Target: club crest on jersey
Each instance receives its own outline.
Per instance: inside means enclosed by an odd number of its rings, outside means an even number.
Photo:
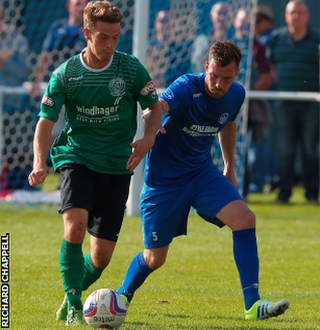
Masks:
[[[116,78],[112,80],[111,80],[109,84],[109,88],[111,93],[111,95],[116,96],[121,96],[125,94],[125,82],[120,78]]]
[[[141,90],[141,94],[144,96],[146,95],[151,91],[152,93],[155,89],[155,87],[153,81],[149,81],[145,87]]]
[[[171,90],[167,90],[164,94],[164,97],[171,100],[172,98],[173,100],[174,96]]]
[[[54,103],[52,99],[46,96],[43,96],[41,103],[46,104],[50,106],[53,106]]]
[[[227,120],[229,116],[229,114],[227,113],[223,113],[225,114],[222,114],[219,120],[220,125],[221,124],[224,124]]]

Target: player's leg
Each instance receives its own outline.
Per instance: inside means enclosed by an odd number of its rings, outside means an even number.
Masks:
[[[156,187],[149,187],[144,183],[141,196],[141,212],[143,232],[144,238],[145,250],[134,257],[127,271],[123,282],[117,291],[121,294],[130,302],[135,292],[144,282],[149,275],[164,264],[169,246],[174,237],[185,233],[187,217],[190,209],[190,203],[187,192],[181,187]]]
[[[126,298],[127,302],[130,303],[136,290],[141,286],[149,275],[155,270],[162,266],[165,262],[169,246],[165,246],[165,247],[153,249],[146,249],[135,256],[132,260],[129,266],[122,284],[117,291]]]
[[[195,196],[193,201],[193,205],[200,215],[206,220],[214,224],[217,218],[224,224],[228,226],[233,230],[234,250],[235,261],[239,271],[241,283],[244,295],[246,309],[250,308],[260,297],[258,291],[258,282],[259,264],[255,233],[255,217],[243,201],[237,190],[226,177],[225,177],[215,168],[209,166],[196,178],[195,191]]]
[[[64,301],[58,311],[56,316],[58,320],[67,320],[68,323],[81,323],[82,319],[82,305],[81,300],[84,260],[82,250],[82,243],[84,239],[88,220],[89,209],[91,209],[94,198],[94,184],[90,172],[85,166],[74,164],[60,166],[59,170],[61,181],[61,207],[60,212],[63,216],[64,226],[64,237],[60,251],[60,268],[66,294]],[[72,314],[70,318],[66,316],[70,313]]]
[[[82,308],[81,295],[82,289],[83,267],[84,263],[82,249],[82,243],[84,239],[87,225],[88,211],[84,209],[76,208],[72,208],[63,212],[64,230],[64,238],[61,247],[59,260],[61,273],[64,285],[64,291],[66,292],[68,315],[71,313],[72,317],[67,319],[68,324],[81,323],[82,321]],[[65,315],[61,316],[57,318],[64,319]]]
[[[245,303],[245,319],[263,319],[277,316],[284,313],[289,306],[289,302],[284,299],[278,302],[275,302],[264,299],[260,299],[259,292],[259,263],[255,225],[255,216],[242,200],[236,200],[228,204],[217,213],[216,217],[222,221],[233,230],[233,250],[235,262],[238,270]]]
[[[91,251],[87,253],[84,259],[84,274],[82,287],[83,291],[87,290],[89,287],[91,285],[99,279],[102,274],[103,270],[107,267],[111,259],[116,243],[116,242],[106,240],[98,238],[91,236],[90,241]]]
[[[103,271],[110,262],[115,246],[118,239],[122,224],[128,196],[131,175],[107,175],[95,174],[97,183],[96,186],[96,200],[94,204],[93,209],[90,215],[87,229],[91,236],[90,242],[91,250],[85,257],[83,285],[83,290],[85,290],[92,284],[99,279]]]
[[[215,216],[233,230],[233,250],[235,262],[237,266],[243,291],[246,310],[249,310],[256,301],[260,299],[259,292],[259,263],[255,229],[255,216],[253,214],[242,200],[235,200],[222,208]]]
[[[220,173],[214,169],[208,172],[203,171],[202,175],[197,178],[197,190],[195,190],[195,196],[193,205],[201,216],[206,220],[217,225],[216,218],[228,226],[233,230],[233,245],[234,257],[239,273],[241,284],[243,291],[246,311],[246,318],[264,318],[278,315],[284,312],[289,305],[288,301],[283,301],[276,303],[264,300],[260,300],[259,291],[259,263],[257,246],[255,228],[255,216],[245,204],[235,187]],[[264,306],[262,310],[266,312],[259,315],[257,307],[260,303]]]

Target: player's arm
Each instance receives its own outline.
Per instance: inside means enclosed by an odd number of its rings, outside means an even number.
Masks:
[[[47,175],[46,166],[46,160],[51,144],[51,135],[52,129],[54,125],[54,122],[45,118],[41,117],[38,122],[36,126],[34,138],[33,143],[34,154],[33,169],[29,176],[29,182],[30,186],[36,186],[41,183],[45,181]]]
[[[223,173],[235,187],[237,187],[237,183],[234,172],[234,152],[236,139],[237,125],[235,120],[230,122],[219,132],[219,142],[221,147],[224,164],[224,171]]]
[[[142,116],[145,122],[145,136],[152,136],[154,140],[155,133],[156,133],[159,128],[162,133],[166,133],[165,130],[161,124],[162,117],[165,113],[169,111],[169,107],[168,103],[164,100],[160,98],[159,98],[158,102],[151,107],[147,108],[148,115],[147,113],[145,116],[145,111],[143,115],[144,116]]]
[[[162,133],[166,133],[164,129],[161,125],[162,115],[167,112],[169,107],[166,101],[159,99],[155,104],[145,110],[143,116],[142,116],[145,122],[145,133],[143,138],[132,143],[131,142],[131,147],[134,149],[127,163],[126,168],[132,171],[138,166],[141,160],[142,160],[153,145],[157,131],[160,129]]]
[[[170,108],[167,102],[161,98],[159,98],[158,103],[160,103],[161,111],[162,111],[162,115],[169,111],[170,109]],[[142,117],[145,123],[147,123],[149,117],[151,113],[152,107],[151,107],[144,110],[143,113]],[[163,126],[161,125],[159,129],[160,129],[161,133],[165,134],[166,132]]]

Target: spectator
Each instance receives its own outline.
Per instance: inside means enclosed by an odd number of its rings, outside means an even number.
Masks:
[[[22,84],[22,82],[26,80],[27,76],[27,70],[28,66],[26,60],[29,53],[29,48],[27,40],[23,35],[19,33],[13,25],[6,23],[5,16],[3,9],[0,6],[0,66],[1,70],[0,77],[0,84],[3,86],[18,86]],[[14,70],[17,74],[12,74]]]
[[[48,81],[52,72],[53,72],[56,67],[69,58],[81,52],[82,48],[86,47],[86,42],[83,33],[83,11],[88,0],[67,0],[66,7],[68,14],[68,18],[59,19],[52,24],[46,37],[43,45],[43,49],[38,61],[37,75],[31,91],[34,95],[38,95],[40,93],[39,86],[42,81]]]
[[[269,6],[265,5],[260,5],[262,6],[257,6],[256,13],[255,31],[255,35],[258,41],[266,47],[270,46],[269,45],[270,38],[273,30],[273,14],[272,10]]]
[[[246,196],[249,188],[253,192],[262,192],[265,180],[268,175],[267,170],[268,158],[270,155],[265,143],[265,139],[266,127],[271,121],[270,111],[267,103],[263,100],[250,100],[248,107],[248,135],[250,138],[248,142],[250,158],[246,160],[246,167],[244,197]],[[269,66],[266,59],[266,49],[255,37],[253,41],[250,87],[251,90],[266,90],[271,85],[272,81]],[[235,42],[239,45],[241,49],[248,49],[249,45],[250,19],[250,15],[245,9],[241,8],[238,11],[234,21],[235,33]],[[246,57],[241,64],[241,68],[243,72],[247,72],[246,67]]]
[[[188,73],[190,70],[190,58],[189,51],[192,41],[184,40],[176,37],[176,31],[179,27],[175,24],[173,15],[171,11],[162,10],[156,13],[154,24],[155,34],[150,41],[147,53],[147,64],[146,66],[153,80],[156,87],[168,87],[171,83],[182,75]]]
[[[274,117],[278,140],[279,176],[280,174],[279,186],[280,190],[276,203],[286,203],[290,199],[294,182],[295,172],[295,159],[298,143],[301,142],[303,180],[305,191],[305,195],[309,203],[313,204],[318,202],[319,178],[318,152],[317,148],[319,135],[319,106],[318,102],[296,101],[279,101],[277,110]],[[319,92],[319,69],[318,46],[320,42],[320,32],[308,26],[310,15],[306,3],[302,0],[290,0],[286,6],[285,15],[287,26],[275,30],[270,43],[270,62],[277,81],[278,91],[296,91]]]
[[[220,41],[229,39],[233,39],[232,16],[232,9],[229,4],[222,1],[220,1],[212,6],[210,13],[210,18],[213,24],[213,28],[208,36],[203,34],[199,35],[195,40],[193,46],[191,58],[192,70],[195,73],[203,72],[205,69],[204,64],[207,58],[207,52],[213,42]]]
[[[27,115],[26,106],[29,101],[28,95],[21,95],[14,94],[3,96],[3,111],[1,119],[3,127],[3,131],[0,132],[1,138],[4,138],[1,144],[2,148],[0,151],[3,156],[1,167],[3,171],[1,177],[1,189],[20,189],[29,187],[27,179],[26,169],[27,165],[32,165],[28,161],[28,153],[32,144],[25,140],[20,143],[16,142],[20,137],[18,132],[15,140],[12,137],[12,130],[16,130],[17,122],[15,119],[24,120],[23,115]],[[15,26],[6,22],[5,13],[0,6],[0,86],[11,87],[21,86],[23,82],[27,80],[28,71],[30,68],[28,64],[29,47],[27,40],[22,34],[18,32]],[[13,148],[15,151],[15,156],[19,157],[19,164],[13,162]]]
[[[273,29],[273,14],[272,10],[269,6],[265,5],[257,6],[256,12],[255,31],[255,37],[260,43],[266,47],[266,54],[267,54]],[[278,173],[278,163],[275,155],[271,153],[272,145],[277,144],[277,139],[276,137],[277,133],[274,129],[274,125],[270,124],[267,128],[266,139],[266,144],[268,147],[268,154],[269,152],[268,162],[264,164],[267,168],[268,175],[266,179],[268,186],[267,190],[272,191],[277,187],[279,178]],[[274,100],[268,100],[267,103],[269,105],[269,109],[271,113],[272,119],[274,116],[273,112],[275,111]],[[267,90],[276,90],[275,83],[274,80]]]

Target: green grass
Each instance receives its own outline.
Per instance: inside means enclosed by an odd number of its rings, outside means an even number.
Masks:
[[[310,206],[305,203],[301,190],[296,190],[290,205],[271,205],[275,195],[250,195],[248,205],[257,215],[257,230],[260,259],[260,294],[272,293],[270,298],[276,300],[287,298],[291,304],[289,309],[283,316],[263,321],[245,321],[243,299],[237,272],[233,259],[231,231],[227,228],[220,229],[207,223],[195,215],[191,215],[189,221],[188,236],[178,238],[172,243],[166,264],[150,276],[142,287],[137,291],[121,330],[132,330],[139,329],[148,330],[173,329],[177,330],[238,329],[263,329],[268,330],[281,329],[303,329],[307,330],[320,329],[320,237],[320,206]],[[12,209],[0,211],[0,236],[10,233],[10,329],[20,330],[29,329],[65,329],[64,323],[56,323],[54,318],[55,312],[63,298],[63,288],[60,276],[58,259],[63,230],[61,217],[56,211]],[[116,288],[120,285],[126,270],[133,256],[143,249],[140,218],[127,216],[112,261],[99,280],[83,296],[84,300],[94,289],[105,287]],[[89,249],[89,241],[87,236],[83,248],[85,254]],[[86,325],[80,328],[89,329]]]

